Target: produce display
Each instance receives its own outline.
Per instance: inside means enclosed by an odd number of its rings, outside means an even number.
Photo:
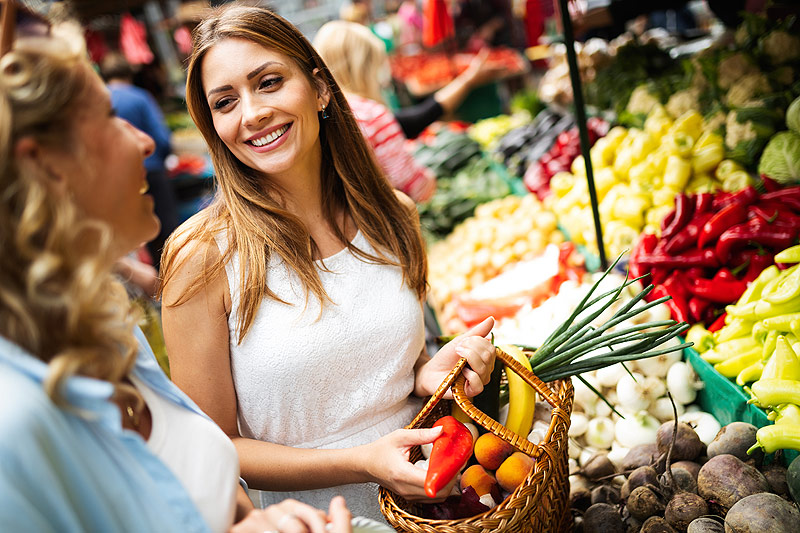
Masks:
[[[710,130],[699,113],[691,110],[678,117],[672,117],[659,105],[649,112],[643,129],[616,126],[606,136],[598,139],[590,151],[606,251],[613,256],[631,249],[640,232],[659,234],[661,221],[675,208],[675,196],[684,193],[706,193],[718,190],[735,190],[751,183],[750,176],[733,162],[723,164],[724,150],[722,137]],[[597,247],[583,156],[574,159],[570,172],[557,173],[550,180],[551,195],[545,199],[545,204],[553,209],[570,238],[577,244],[582,244],[595,251]]]
[[[510,131],[498,141],[492,152],[495,159],[501,162],[508,168],[511,175],[519,177],[523,176],[529,166],[547,153],[559,134],[574,126],[574,117],[546,109],[538,114],[533,121]]]
[[[675,209],[662,222],[663,228],[660,238],[652,234],[644,234],[638,241],[631,254],[629,266],[634,277],[650,274],[652,282],[657,286],[656,294],[666,294],[672,297],[669,303],[674,318],[692,323],[703,322],[713,330],[722,324],[714,325],[726,305],[736,301],[765,268],[773,263],[773,255],[796,242],[800,229],[800,186],[778,189],[760,195],[751,185],[735,193],[703,193],[693,196],[682,194],[677,197]],[[770,181],[765,181],[766,186],[773,188]]]
[[[524,197],[510,196],[485,203],[475,208],[474,215],[458,225],[446,238],[431,245],[429,251],[429,281],[432,299],[442,324],[446,324],[453,315],[451,302],[455,296],[464,294],[500,273],[514,263],[521,260],[530,260],[540,255],[548,244],[560,244],[563,240],[563,236],[556,226],[556,217],[539,202],[533,194]],[[461,327],[455,327],[449,331],[459,331]]]

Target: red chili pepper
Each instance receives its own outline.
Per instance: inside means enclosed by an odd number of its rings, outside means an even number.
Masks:
[[[695,296],[690,298],[688,304],[689,314],[693,322],[698,322],[702,321],[702,319],[707,309],[711,306],[711,302],[703,298]]]
[[[718,239],[715,249],[716,255],[720,262],[726,263],[732,249],[749,243],[774,249],[784,249],[794,243],[799,229],[772,225],[765,223],[751,220],[750,222],[736,225],[723,232]]]
[[[727,304],[738,300],[747,287],[747,282],[738,280],[730,281],[699,279],[692,284],[688,286],[688,290],[696,296],[707,299],[712,302]]]
[[[765,174],[761,174],[760,177],[763,183],[764,187],[767,192],[771,192],[776,191],[781,189],[782,187],[778,182],[770,178]]]
[[[699,193],[695,199],[696,204],[695,211],[697,213],[703,213],[711,211],[713,203],[714,195],[711,193]]]
[[[669,239],[687,225],[691,219],[694,210],[694,206],[689,197],[684,194],[676,195],[675,206],[675,214],[672,221],[662,233],[661,238],[665,240]]]
[[[722,267],[715,275],[712,279],[712,281],[733,281],[737,280],[736,276],[731,272],[731,270],[726,267]]]
[[[739,191],[725,195],[724,194],[720,194],[715,197],[712,206],[714,211],[718,211],[725,207],[732,204],[738,203],[746,206],[756,202],[758,199],[758,193],[755,188],[750,185]]]
[[[631,256],[629,262],[629,270],[630,274],[633,278],[637,278],[647,273],[645,268],[643,268],[639,261],[639,257],[644,254],[653,252],[659,240],[657,236],[653,234],[644,234],[639,239],[631,252]]]
[[[684,271],[684,279],[691,280],[704,277],[704,269],[699,267],[692,267]]]
[[[694,218],[679,232],[669,239],[664,249],[668,254],[675,254],[693,247],[697,244],[699,235],[706,222],[711,218],[712,213],[704,213],[700,214],[695,214]]]
[[[714,332],[720,329],[725,326],[725,319],[728,313],[724,312],[717,318],[707,329],[710,332]]]
[[[719,267],[719,261],[713,249],[703,249],[705,250],[694,249],[673,256],[655,253],[640,256],[639,260],[640,264],[668,268],[679,268],[681,269],[691,267]]]
[[[800,226],[800,216],[783,206],[777,206],[772,203],[761,205],[752,205],[748,207],[748,214],[751,219],[758,219],[769,224],[791,227]]]
[[[654,300],[665,296],[669,296],[672,298],[665,302],[671,312],[673,318],[680,322],[688,322],[689,318],[688,305],[686,301],[682,299],[679,301],[676,300],[675,296],[671,295],[663,285],[659,285],[655,287],[651,293]]]
[[[675,217],[676,210],[673,208],[662,220],[660,224],[660,228],[663,234],[667,227],[671,224]]]
[[[472,454],[473,446],[472,434],[466,426],[452,416],[445,416],[436,421],[433,427],[443,426],[443,430],[433,443],[424,488],[426,495],[432,498],[453,479]]]
[[[741,280],[748,282],[754,281],[763,270],[774,263],[774,254],[770,253],[757,253],[756,251],[750,259],[747,270]]]
[[[761,196],[761,201],[776,200],[782,200],[787,198],[791,198],[800,199],[800,186],[793,186],[766,193]]]
[[[733,203],[715,213],[703,226],[697,241],[699,248],[703,248],[727,229],[734,225],[745,221],[747,214],[747,209],[744,205],[737,203]]]

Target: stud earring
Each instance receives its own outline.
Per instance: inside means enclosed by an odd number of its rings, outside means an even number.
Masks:
[[[329,114],[326,110],[326,106],[324,105],[323,104],[321,111],[321,117],[322,119],[326,119],[329,118]]]

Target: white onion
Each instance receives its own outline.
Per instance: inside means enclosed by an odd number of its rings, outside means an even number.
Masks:
[[[584,434],[588,428],[588,424],[589,420],[584,414],[576,412],[571,415],[570,428],[569,426],[568,435],[571,437],[578,437]]]
[[[698,386],[697,377],[693,369],[689,364],[680,361],[673,364],[668,371],[666,380],[667,384],[667,388],[675,401],[685,405],[693,402],[696,398]]]
[[[679,417],[679,421],[688,423],[694,426],[695,431],[702,442],[708,445],[712,442],[720,430],[721,426],[714,416],[707,412],[700,411],[696,412],[686,413]]]
[[[626,418],[618,420],[615,425],[615,436],[617,441],[623,446],[631,448],[641,444],[648,444],[656,442],[656,437],[660,422],[654,417],[643,411],[632,416],[626,416]]]
[[[614,439],[614,424],[609,418],[603,417],[599,417],[590,420],[585,434],[585,438],[588,445],[600,449],[608,449],[611,445]]]
[[[644,383],[644,375],[635,372],[632,376],[627,374],[621,377],[616,388],[617,397],[619,404],[629,411],[637,411],[645,409],[649,406],[650,400],[645,394]]]

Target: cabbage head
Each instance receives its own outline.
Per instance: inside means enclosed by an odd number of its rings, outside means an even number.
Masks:
[[[798,97],[790,104],[787,110],[786,115],[786,123],[789,129],[796,133],[800,136],[800,97]]]
[[[776,134],[769,141],[760,159],[758,169],[759,173],[767,176],[783,184],[795,184],[800,183],[800,135],[792,131],[785,131]]]

